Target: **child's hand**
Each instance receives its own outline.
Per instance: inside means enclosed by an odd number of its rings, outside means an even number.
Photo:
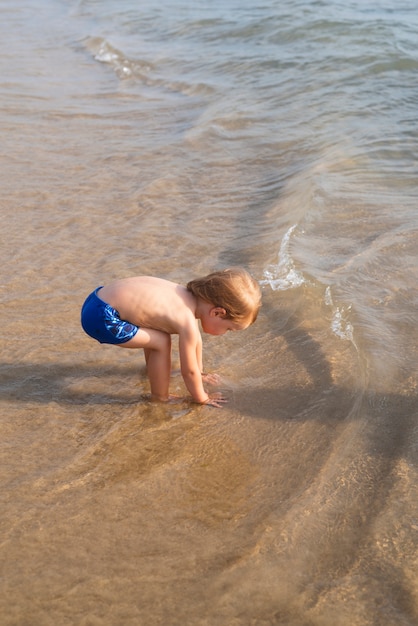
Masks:
[[[221,378],[218,374],[212,373],[203,373],[203,371],[201,375],[203,381],[208,384],[215,385],[219,385],[221,382]]]
[[[209,396],[209,398],[203,404],[205,405],[212,406],[216,408],[222,408],[223,404],[225,404],[227,401],[222,395],[221,393],[216,393]]]

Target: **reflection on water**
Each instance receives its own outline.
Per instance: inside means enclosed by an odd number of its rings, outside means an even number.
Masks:
[[[164,7],[137,2],[10,2],[0,8],[4,71],[0,81],[3,151],[0,188],[7,235],[1,249],[5,337],[0,366],[2,483],[1,624],[143,624],[333,626],[413,624],[417,622],[417,346],[416,179],[414,6],[371,8],[359,4],[293,2],[293,6],[206,6],[173,0]],[[78,315],[86,292],[114,278],[147,272],[185,283],[194,276],[228,264],[245,264],[263,286],[263,307],[256,324],[244,333],[204,338],[205,368],[219,372],[228,404],[221,410],[195,406],[185,399],[165,406],[149,402],[143,355],[93,344],[81,331]],[[171,392],[185,395],[175,346]]]

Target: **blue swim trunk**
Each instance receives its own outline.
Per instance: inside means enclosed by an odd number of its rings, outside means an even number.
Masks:
[[[88,296],[83,305],[81,313],[81,324],[84,330],[87,334],[101,343],[111,344],[116,345],[125,343],[134,337],[140,327],[121,319],[118,311],[99,298],[96,293],[102,288],[99,287]]]

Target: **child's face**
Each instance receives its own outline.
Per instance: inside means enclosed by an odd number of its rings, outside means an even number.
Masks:
[[[201,321],[202,328],[205,333],[218,336],[222,335],[229,331],[243,330],[248,327],[249,324],[244,322],[238,322],[225,318],[226,313],[225,309],[218,307],[214,307],[207,313],[202,316]]]

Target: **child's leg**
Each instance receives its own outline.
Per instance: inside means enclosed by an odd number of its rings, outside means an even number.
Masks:
[[[119,345],[126,348],[142,348],[144,349],[148,375],[150,382],[152,396],[156,399],[163,401],[167,401],[169,397],[169,385],[171,370],[171,336],[167,333],[151,329],[144,329],[140,328],[134,337],[128,342]]]
[[[171,336],[167,334],[168,341],[168,345],[167,349],[160,350],[154,349],[145,349],[145,356],[146,360],[148,377],[150,382],[152,396],[156,399],[163,401],[169,400],[169,385],[171,370]]]

